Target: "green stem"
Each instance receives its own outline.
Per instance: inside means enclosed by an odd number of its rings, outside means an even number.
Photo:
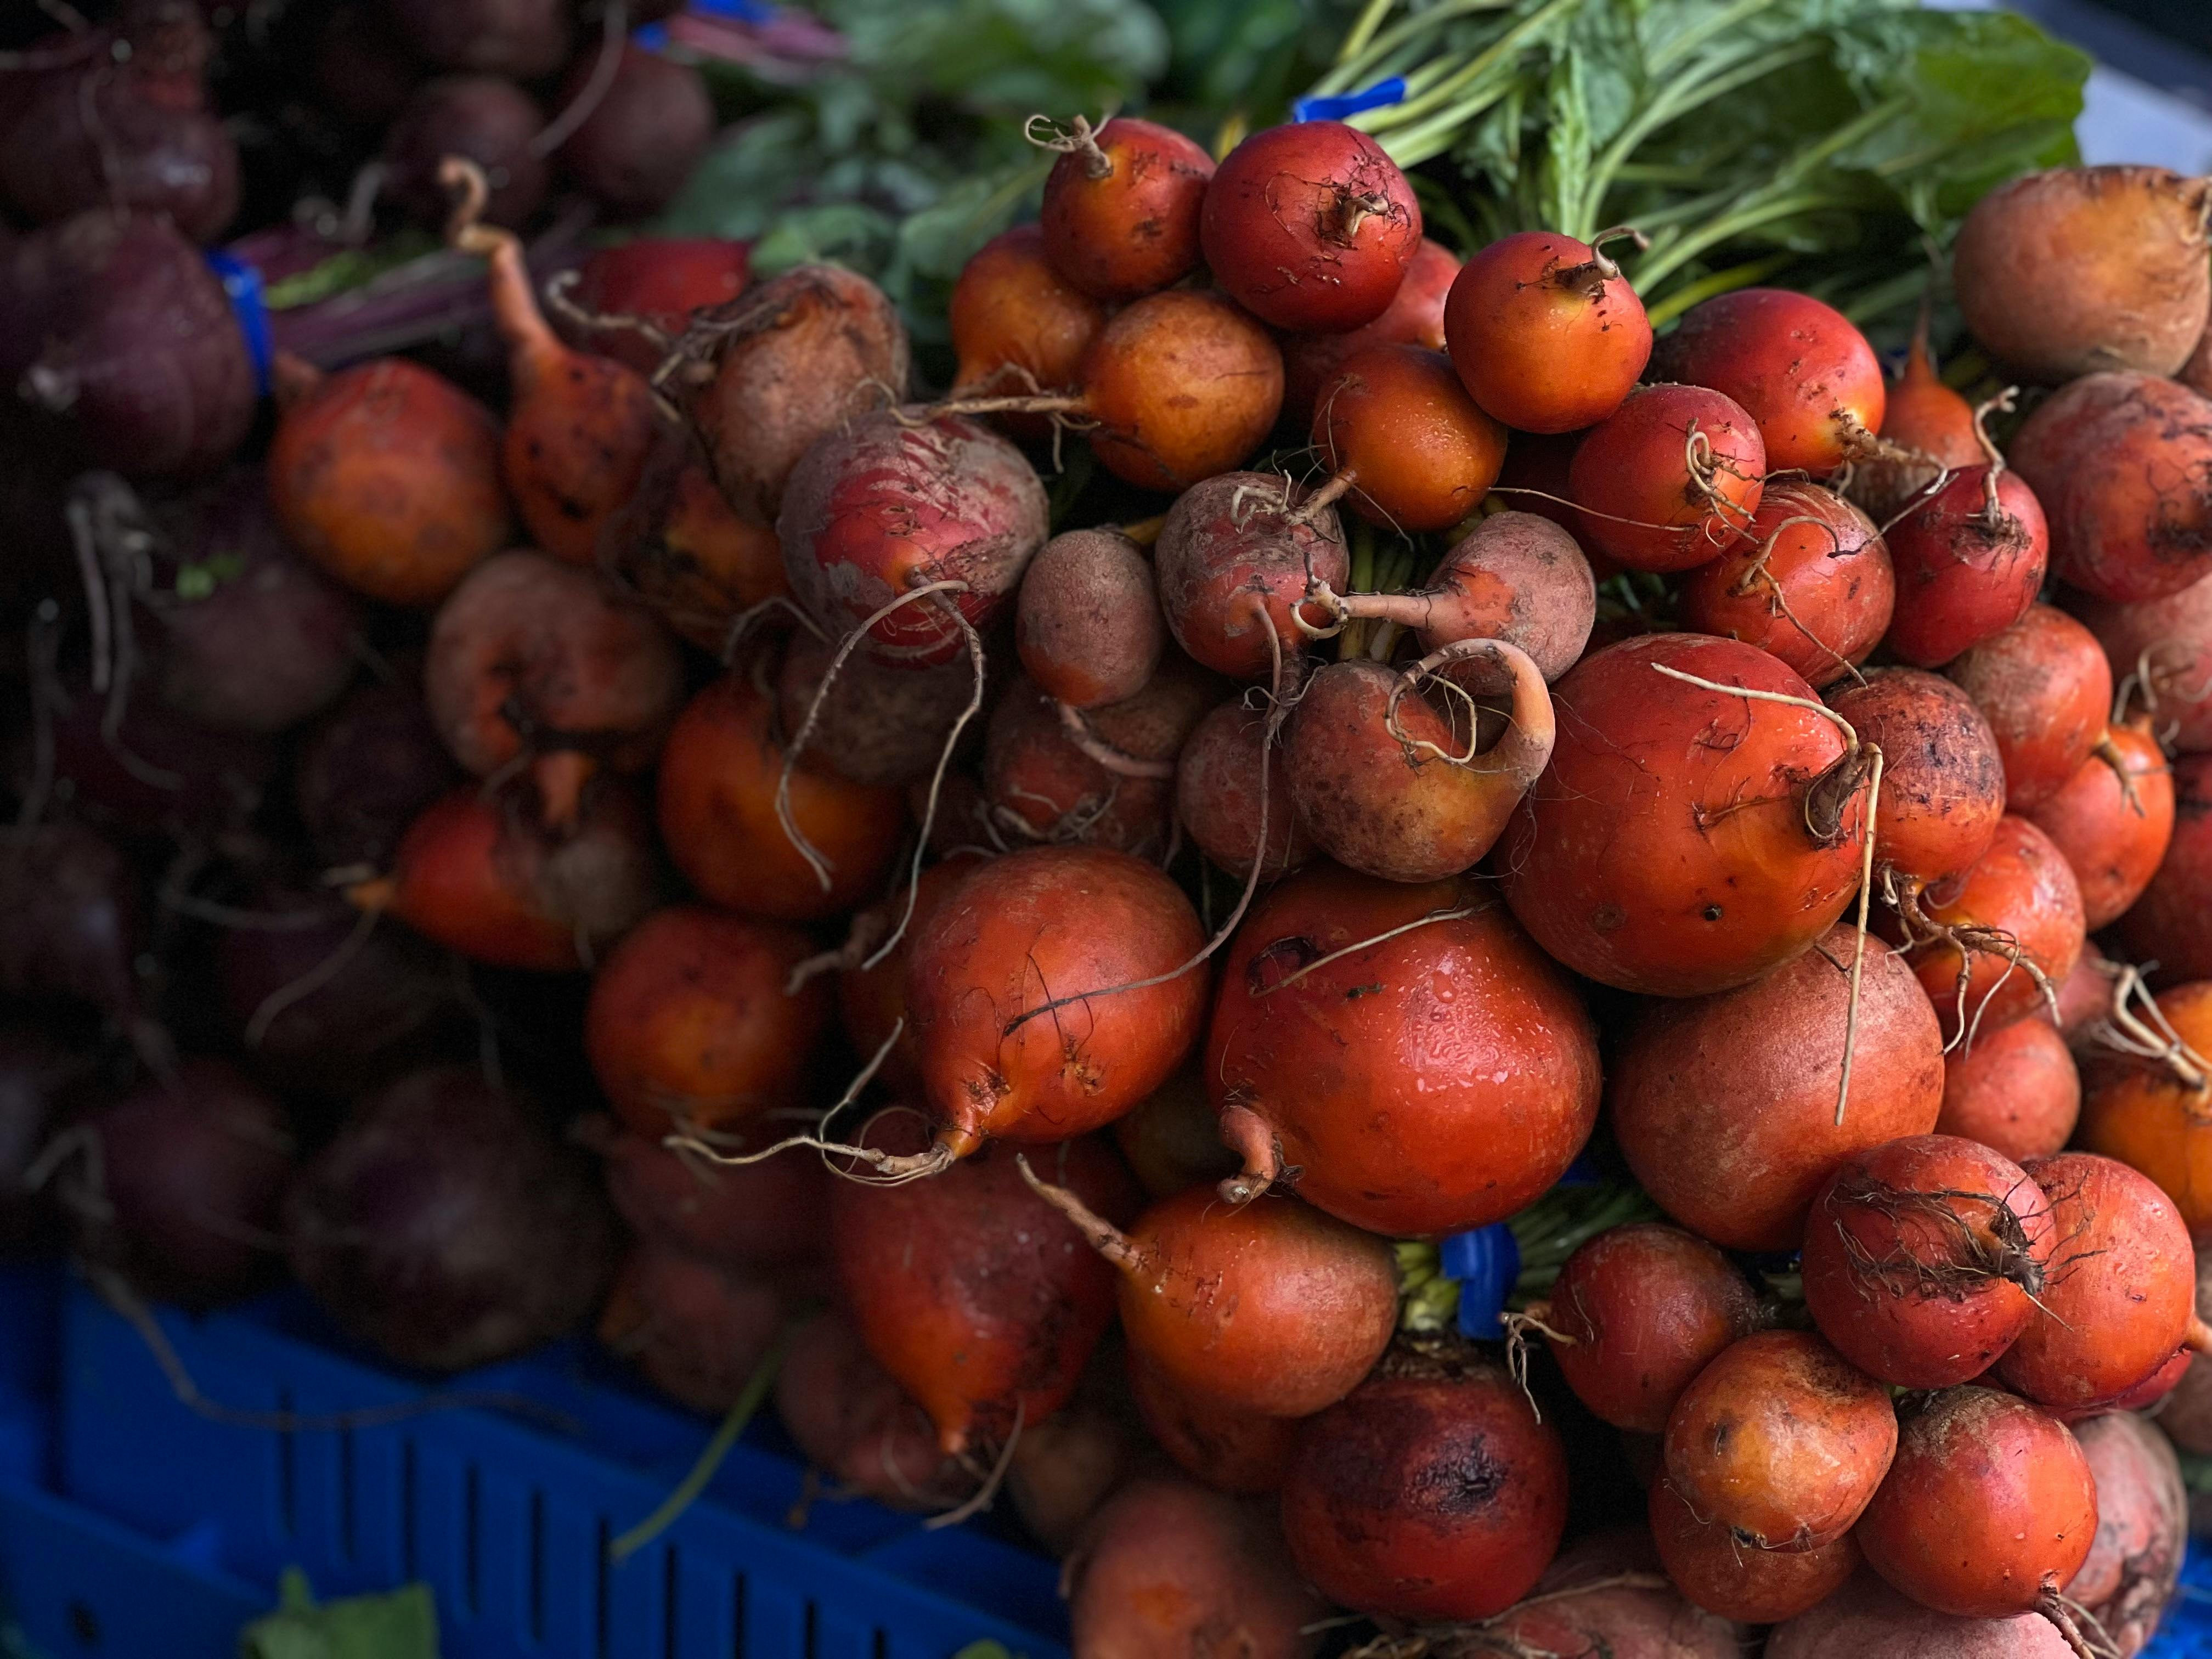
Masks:
[[[1836,198],[1827,194],[1808,192],[1748,203],[1738,212],[1714,220],[1699,231],[1676,240],[1663,252],[1639,264],[1636,276],[1640,292],[1655,290],[1665,279],[1706,250],[1762,225],[1802,212],[1837,205]]]
[[[1366,128],[1370,131],[1411,125],[1449,105],[1455,98],[1507,58],[1558,15],[1583,5],[1588,0],[1550,0],[1456,71],[1433,85],[1419,96],[1401,104],[1370,112],[1372,117],[1390,118],[1375,121]]]
[[[1797,262],[1797,254],[1785,251],[1735,265],[1709,275],[1675,290],[1665,299],[1647,309],[1650,325],[1656,330],[1699,303],[1717,295],[1758,284]]]
[[[1340,67],[1355,59],[1366,47],[1395,3],[1397,0],[1369,0],[1360,15],[1344,40],[1334,61]]]
[[[1679,60],[1704,44],[1706,40],[1743,21],[1773,4],[1776,0],[1738,0],[1738,3],[1713,13],[1686,29],[1652,54],[1649,68],[1656,78]]]
[[[1378,69],[1408,46],[1417,44],[1447,22],[1474,13],[1504,9],[1512,0],[1447,0],[1445,3],[1413,15],[1378,34],[1357,58],[1340,61],[1309,88],[1309,95],[1328,95],[1351,91],[1379,77]]]

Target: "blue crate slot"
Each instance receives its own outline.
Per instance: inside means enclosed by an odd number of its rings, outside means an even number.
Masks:
[[[2179,1593],[2168,1611],[2157,1638],[2143,1650],[2142,1659],[2212,1659],[2212,1548],[2206,1540],[2193,1540],[2184,1566]]]
[[[935,1534],[871,1503],[816,1503],[803,1533],[785,1523],[802,1474],[766,1427],[738,1445],[706,1497],[654,1544],[617,1568],[606,1561],[605,1543],[654,1509],[707,1439],[708,1425],[611,1385],[594,1357],[568,1344],[447,1383],[428,1384],[301,1338],[316,1322],[295,1298],[195,1318],[164,1310],[161,1324],[204,1395],[235,1409],[316,1414],[404,1404],[434,1388],[516,1394],[561,1421],[476,1409],[442,1410],[349,1431],[284,1432],[211,1422],[179,1403],[135,1330],[79,1286],[66,1297],[58,1488],[64,1495],[157,1538],[206,1528],[222,1571],[266,1586],[289,1564],[303,1567],[319,1595],[338,1595],[421,1578],[434,1589],[450,1659],[946,1659],[973,1641],[993,1638],[1026,1659],[1064,1659],[1066,1630],[1051,1563],[965,1528]]]

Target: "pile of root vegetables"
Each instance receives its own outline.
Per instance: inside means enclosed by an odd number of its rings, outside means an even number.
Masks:
[[[11,826],[0,839],[0,1230],[24,1250],[61,1243],[117,1306],[214,1305],[296,1278],[343,1331],[408,1369],[459,1372],[580,1328],[684,1407],[720,1415],[763,1388],[821,1491],[1018,1531],[1062,1556],[1078,1656],[1461,1654],[2002,1659],[2137,1652],[2175,1593],[2188,1504],[2172,1445],[2212,1452],[2193,1236],[2212,1230],[2212,374],[2205,184],[2145,167],[2055,170],[2002,185],[1972,210],[1948,262],[1964,336],[1947,379],[1923,330],[1893,375],[1844,314],[1799,292],[1720,291],[1656,331],[1637,293],[1635,228],[1445,249],[1377,143],[1330,119],[1260,130],[1221,155],[1144,118],[1033,125],[1053,160],[1038,217],[985,246],[952,292],[953,382],[921,386],[901,314],[865,276],[805,264],[745,286],[743,248],[633,240],[547,281],[515,233],[519,167],[422,116],[392,154],[454,256],[475,262],[506,362],[485,399],[418,356],[270,363],[269,402],[176,204],[9,205],[51,222],[0,248],[20,451],[8,493]],[[471,75],[549,76],[571,47],[499,59],[412,1],[387,9],[420,54]]]

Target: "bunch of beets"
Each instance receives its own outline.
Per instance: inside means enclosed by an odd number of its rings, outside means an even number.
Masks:
[[[0,984],[42,1011],[0,1036],[0,1148],[19,1242],[60,1225],[113,1293],[220,1301],[290,1268],[338,1322],[408,1365],[453,1370],[583,1322],[677,1400],[723,1412],[773,1355],[784,1425],[838,1490],[965,1514],[1005,1486],[1033,1534],[1066,1558],[1079,1656],[1534,1653],[1735,1656],[1758,1626],[1774,1659],[1990,1659],[2136,1650],[2173,1592],[2186,1508],[2154,1401],[2212,1445],[2192,1234],[2212,1226],[2212,426],[2205,185],[2148,168],[2067,169],[2014,181],[1976,207],[1954,250],[1956,296],[1992,395],[1977,407],[1937,375],[1923,336],[1893,384],[1853,323],[1808,295],[1755,288],[1705,300],[1657,339],[1632,280],[1633,235],[1512,234],[1462,259],[1428,240],[1409,181],[1365,134],[1327,120],[1255,132],[1219,161],[1169,128],[1121,117],[1060,132],[1040,217],[983,247],[951,297],[956,382],[919,401],[900,315],[862,276],[804,264],[742,289],[742,249],[633,241],[543,294],[512,228],[513,163],[445,141],[417,177],[455,250],[483,259],[507,367],[499,414],[419,360],[275,365],[273,416],[118,448],[90,417],[117,404],[55,354],[10,368],[61,477],[8,595],[24,640],[0,890]],[[1487,1342],[1401,1328],[1407,1253],[1522,1215],[1589,1153],[1665,1213],[1589,1236]],[[75,304],[70,237],[178,235],[173,208],[69,217],[4,255],[15,291]],[[412,0],[387,9],[416,52],[469,73],[545,74],[569,48],[455,59]],[[177,363],[220,335],[173,312]],[[1107,477],[1055,493],[1063,447]]]

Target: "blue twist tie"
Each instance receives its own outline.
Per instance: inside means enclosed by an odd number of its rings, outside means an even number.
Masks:
[[[1292,118],[1297,122],[1328,119],[1339,120],[1365,111],[1401,103],[1407,96],[1407,83],[1403,76],[1392,76],[1358,92],[1345,94],[1302,97],[1292,101]]]
[[[1492,1340],[1498,1339],[1501,1317],[1521,1270],[1521,1253],[1514,1234],[1507,1224],[1501,1223],[1445,1237],[1440,1244],[1440,1267],[1445,1277],[1459,1281],[1461,1288],[1456,1322],[1460,1334],[1471,1340]]]
[[[220,251],[209,251],[204,256],[206,264],[217,276],[230,303],[247,348],[254,375],[257,395],[266,396],[270,389],[273,346],[261,275],[257,267]]]
[[[744,22],[764,24],[775,20],[780,8],[763,0],[691,0],[683,9],[690,15],[719,16]],[[635,30],[630,39],[643,49],[659,51],[667,46],[669,39],[665,23],[653,23]]]

